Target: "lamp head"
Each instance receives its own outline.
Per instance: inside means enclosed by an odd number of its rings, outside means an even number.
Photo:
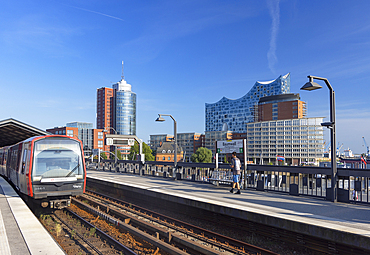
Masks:
[[[159,113],[159,116],[156,120],[156,121],[161,122],[165,121],[165,120]]]
[[[303,90],[307,90],[309,91],[318,89],[322,88],[322,86],[314,82],[313,83],[313,78],[310,76],[308,76],[309,80],[309,82],[308,82],[303,86],[299,89]]]

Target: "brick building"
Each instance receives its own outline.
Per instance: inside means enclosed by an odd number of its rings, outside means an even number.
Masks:
[[[156,156],[156,161],[174,162],[174,143],[172,142],[164,142],[160,144],[160,146],[155,150],[157,151]],[[183,151],[182,147],[177,145],[177,162],[182,161],[183,159]]]
[[[109,88],[103,87],[99,89],[97,89],[97,121],[96,125],[97,129],[104,129],[108,127],[113,127],[113,94],[114,92],[112,88]],[[109,131],[113,134],[115,134],[113,130]]]
[[[289,93],[290,94],[285,94],[269,96],[263,97],[259,99],[258,106],[258,113],[256,114],[259,118],[255,121],[267,121],[274,120],[291,119],[295,119],[302,118],[306,117],[306,103],[300,100],[299,94]]]
[[[78,138],[82,143],[85,156],[90,156],[93,149],[100,149],[103,151],[108,151],[110,146],[106,146],[104,142],[105,138],[105,132],[103,132],[103,129],[95,129],[88,127],[81,127],[81,124],[85,124],[87,123],[73,122],[75,123],[67,123],[67,125],[63,127],[56,127],[45,130],[48,132],[54,134],[66,135],[72,137]],[[74,124],[73,128],[69,125]]]

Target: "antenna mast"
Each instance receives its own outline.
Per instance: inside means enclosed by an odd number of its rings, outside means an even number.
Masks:
[[[124,79],[124,61],[122,61],[122,74],[121,77],[123,81]]]

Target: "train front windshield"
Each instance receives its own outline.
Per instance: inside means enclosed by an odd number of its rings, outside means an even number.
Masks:
[[[81,147],[79,142],[70,139],[50,138],[36,141],[34,145],[34,159],[32,175],[34,181],[53,178],[65,178],[82,179],[84,172]]]

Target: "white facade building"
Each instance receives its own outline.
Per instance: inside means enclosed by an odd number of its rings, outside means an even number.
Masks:
[[[267,164],[271,163],[276,164],[276,158],[279,156],[285,158],[284,163],[290,165],[299,165],[303,163],[314,164],[317,158],[322,158],[324,149],[324,139],[323,128],[321,125],[323,118],[319,118],[311,118],[291,119],[271,121],[257,122],[247,124],[247,157],[257,163]]]

